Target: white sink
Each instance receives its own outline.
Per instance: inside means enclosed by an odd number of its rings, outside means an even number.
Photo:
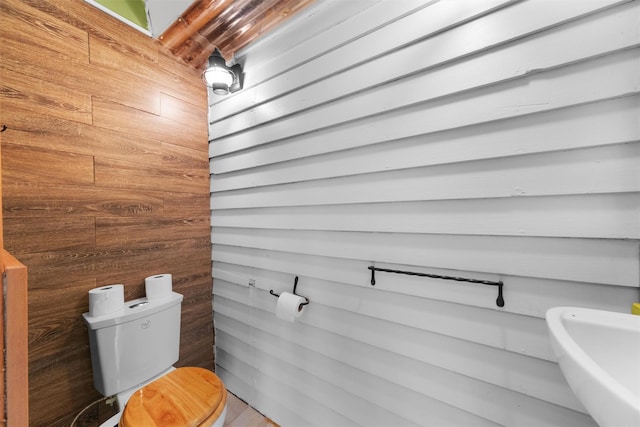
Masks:
[[[553,348],[562,371],[574,393],[597,423],[603,427],[640,427],[640,316],[621,313],[574,307],[556,307],[547,310],[546,319]]]

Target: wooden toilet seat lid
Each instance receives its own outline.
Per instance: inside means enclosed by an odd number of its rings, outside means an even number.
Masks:
[[[136,391],[128,401],[120,421],[120,426],[129,427],[185,426],[194,427],[206,421],[216,420],[226,405],[227,393],[223,383],[214,373],[204,368],[192,367],[184,367],[177,369]]]

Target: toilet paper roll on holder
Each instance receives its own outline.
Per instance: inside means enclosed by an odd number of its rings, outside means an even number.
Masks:
[[[309,305],[310,301],[307,297],[300,295],[299,296],[296,292],[297,285],[299,279],[297,275],[294,280],[293,292],[292,293],[301,297],[305,299],[305,302],[301,303],[300,306]],[[269,293],[274,296],[279,297],[280,295],[276,293],[272,290],[270,290]]]

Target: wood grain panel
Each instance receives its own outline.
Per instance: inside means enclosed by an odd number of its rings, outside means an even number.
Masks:
[[[38,149],[11,144],[4,144],[2,148],[5,154],[4,164],[8,171],[2,178],[19,182],[28,182],[48,184],[65,184],[86,185],[93,184],[93,156],[80,155],[67,152]]]
[[[174,274],[174,289],[185,295],[186,320],[198,328],[190,331],[185,323],[181,351],[192,365],[213,367],[208,186],[206,91],[197,72],[163,54],[162,67],[159,62],[159,44],[84,2],[73,0],[10,0],[2,3],[3,71],[1,110],[7,129],[3,134],[3,209],[5,220],[5,246],[17,249],[32,273],[29,279],[30,423],[35,426],[68,426],[79,411],[100,397],[93,387],[88,335],[80,314],[88,310],[88,292],[92,287],[123,282],[127,300],[144,296],[144,277],[165,272]]]
[[[121,46],[99,36],[93,36],[89,39],[91,47],[91,63],[116,75],[128,76],[130,81],[139,83],[149,88],[149,97],[152,93],[157,97],[159,91],[169,94],[186,102],[200,104],[202,108],[206,108],[203,103],[202,92],[204,86],[200,77],[200,73],[195,70],[187,68],[182,65],[177,64],[173,67],[166,65],[169,71],[164,71],[154,58],[152,65],[148,58],[142,57],[136,52],[123,51]],[[156,103],[153,110],[145,110],[159,115],[156,97]],[[136,89],[130,93],[135,94],[143,91]],[[117,83],[119,79],[112,82]]]
[[[5,182],[3,186],[3,195],[4,201],[3,210],[5,218],[17,218],[51,216],[85,216],[89,215],[112,216],[133,216],[161,214],[164,202],[162,193],[155,191],[146,191],[130,189],[125,190],[79,186],[58,185],[26,184],[11,182]]]
[[[173,280],[174,286],[186,295],[187,302],[199,301],[205,299],[210,300],[212,292],[212,278],[210,269],[205,269],[200,265],[195,268],[195,263],[191,263],[185,262],[185,264],[190,264],[183,267],[181,262],[177,262],[173,269],[175,273]],[[206,316],[202,317],[200,312],[200,320],[205,320]]]
[[[168,49],[160,49],[158,52],[158,65],[163,72],[171,74],[185,85],[183,88],[183,97],[185,91],[197,89],[196,93],[199,95],[195,98],[191,99],[191,101],[202,101],[207,102],[206,97],[202,98],[200,90],[201,86],[197,79],[201,79],[202,71],[186,65],[182,62],[178,62],[173,54]],[[189,100],[189,98],[184,100]]]
[[[33,288],[48,287],[53,288],[64,285],[72,277],[76,280],[88,280],[95,277],[99,286],[118,283],[131,284],[135,289],[136,294],[143,292],[144,278],[151,275],[178,269],[203,271],[203,262],[210,258],[210,247],[209,239],[179,240],[134,244],[96,251],[65,251],[26,253],[21,256],[30,267],[30,284]],[[189,258],[183,255],[191,253],[195,254]],[[208,262],[205,269],[210,272]]]
[[[133,30],[126,24],[117,19],[107,16],[101,11],[94,7],[89,7],[85,4],[72,0],[60,0],[56,1],[42,0],[31,0],[36,4],[38,9],[44,11],[49,17],[63,21],[90,35],[98,38],[109,44],[114,49],[129,55],[142,58],[150,62],[150,67],[157,62],[158,52],[157,45],[152,39],[140,32]]]
[[[157,189],[157,179],[163,175],[163,170],[161,164],[161,156],[154,155],[148,157],[146,162],[132,161],[124,158],[116,159],[105,157],[96,157],[95,162],[95,183],[97,187],[126,188],[134,188],[146,190]]]
[[[32,318],[29,330],[29,341],[33,349],[30,353],[30,359],[36,369],[41,362],[47,365],[55,364],[61,359],[66,359],[69,349],[65,348],[67,343],[76,342],[80,348],[88,349],[88,336],[85,331],[85,327],[81,314],[88,311],[88,291],[96,287],[95,279],[77,281],[70,275],[63,285],[56,287],[56,291],[65,304],[52,303],[50,293],[51,289],[47,287],[42,287],[31,290],[29,296],[29,307],[32,312],[47,316],[49,322],[45,323],[40,320],[36,321]]]
[[[193,302],[184,308],[181,315],[183,327],[181,330],[181,349],[179,366],[185,366],[194,365],[210,369],[214,368],[213,360],[204,362],[193,356],[193,350],[201,347],[208,346],[212,349],[214,336],[213,325],[211,319],[212,312],[205,315],[197,308],[202,304],[208,303],[211,307],[211,297],[210,294],[199,300],[197,304]]]
[[[179,356],[179,361],[174,366],[178,367],[189,366],[196,366],[211,370],[214,370],[215,366],[213,361],[205,361],[190,350],[185,348],[181,347],[181,352]],[[211,339],[214,333],[213,328],[208,327],[201,330],[206,331],[198,337],[190,335],[185,335],[185,338],[181,337],[181,341],[185,341],[188,340],[189,344],[196,348],[200,348],[207,347],[213,349],[213,343]],[[187,320],[183,320],[184,323]]]
[[[9,70],[3,69],[3,77],[1,89],[3,101],[3,109],[21,108],[44,114],[88,124],[91,124],[91,97],[85,94],[71,92],[64,87],[51,82],[30,78],[26,75],[15,73]]]
[[[210,249],[208,237],[188,240],[165,240],[157,242],[134,244],[114,250],[99,253],[95,267],[100,274],[102,282],[98,284],[119,283],[123,281],[143,288],[144,278],[159,272],[175,272],[177,282],[181,281],[181,276],[188,277],[192,274],[201,274],[205,269],[210,272],[210,252],[205,253],[204,248]],[[176,291],[180,292],[181,286],[176,284]],[[186,299],[190,295],[185,295]],[[124,275],[128,272],[128,276]]]
[[[206,157],[206,151],[189,148],[180,145],[163,143],[162,146],[162,166],[165,168],[179,171],[180,170],[196,170],[200,171],[208,169],[208,163]]]
[[[8,217],[4,219],[7,226],[7,241],[17,247],[6,247],[9,250],[20,254],[43,251],[72,250],[87,250],[95,248],[96,242],[96,227],[94,218],[89,216],[85,217],[46,217]]]
[[[88,63],[89,55],[88,36],[86,32],[60,19],[54,18],[41,8],[42,2],[34,2],[30,5],[26,2],[18,0],[5,0],[0,5],[1,14],[3,45],[5,40],[14,40],[22,44],[27,44],[31,47],[40,46],[44,48],[54,55],[59,54],[77,61]],[[28,56],[31,49],[25,49],[23,53]]]
[[[116,252],[84,253],[69,253],[68,264],[58,257],[48,267],[42,266],[37,269],[33,278],[35,290],[33,303],[34,311],[47,313],[56,306],[51,304],[50,289],[66,296],[64,316],[58,309],[56,315],[49,313],[48,322],[37,321],[30,328],[32,351],[38,387],[34,388],[34,398],[40,401],[46,397],[46,388],[40,388],[42,383],[55,379],[70,398],[84,387],[83,394],[96,395],[91,382],[90,369],[87,377],[86,365],[89,361],[87,329],[82,325],[80,313],[88,311],[87,290],[96,285],[89,270],[110,269],[100,276],[99,286],[114,283],[123,283],[127,286],[125,294],[127,300],[144,296],[143,280],[145,276],[167,271],[174,272],[174,290],[185,295],[182,335],[181,354],[186,355],[190,365],[212,368],[212,358],[197,356],[205,349],[211,355],[213,340],[211,317],[211,277],[208,269],[196,273],[199,266],[208,266],[209,254],[202,250],[204,257],[200,259],[174,259],[175,253],[189,253],[190,242],[182,242],[180,246],[158,249],[155,244],[125,252],[125,259]],[[65,376],[63,380],[55,376],[67,374],[70,366],[75,366],[85,372],[85,381],[81,381],[77,374]],[[84,343],[77,353],[70,355],[66,347],[70,341],[76,346],[80,343]],[[72,287],[68,282],[69,277],[79,278],[84,275],[88,278]],[[39,257],[51,258],[53,253],[28,256],[30,263]],[[203,249],[209,245],[206,241]]]
[[[110,218],[97,218],[95,226],[96,234],[96,244],[99,249],[112,246],[124,246],[134,243],[197,238],[207,234],[210,229],[210,221],[206,218],[176,217],[163,216],[159,218],[147,218],[143,217],[131,218],[114,217]],[[171,230],[171,234],[167,234],[167,230]]]
[[[58,151],[115,158],[123,157],[131,161],[148,162],[151,155],[160,155],[161,147],[156,141],[146,138],[131,139],[128,135],[110,130],[34,112],[27,108],[12,108],[3,112],[3,121],[12,131],[9,139],[12,144],[45,149],[49,149],[54,145]]]
[[[96,279],[95,268],[96,259],[98,259],[101,255],[104,259],[112,254],[106,253],[97,253],[94,251],[62,251],[61,250],[48,252],[31,252],[20,255],[30,267],[30,271],[34,272],[30,276],[30,290],[36,291],[40,289],[48,290],[54,292],[58,287],[65,286],[69,283],[69,278],[73,278],[73,282],[82,282]],[[36,312],[32,314],[36,317],[32,322],[51,322],[43,318],[38,321]],[[102,282],[99,285],[117,282],[107,281],[106,283]],[[38,351],[35,347],[33,351]]]
[[[107,87],[104,98],[109,98],[123,104],[138,108],[144,111],[158,115],[160,114],[160,101],[161,91],[168,90],[172,91],[172,84],[166,87],[156,82],[163,82],[166,76],[156,70],[157,64],[133,54],[119,51],[111,44],[92,35],[90,39],[91,51],[91,62],[104,72],[112,77],[106,80],[114,82],[112,83],[114,93],[122,95],[122,101],[110,95]],[[135,99],[148,100],[144,108],[140,108],[136,105],[131,104]]]
[[[206,126],[194,129],[163,117],[137,110],[106,100],[93,98],[93,125],[129,134],[136,137],[156,139],[160,141],[182,145],[190,148],[202,150],[207,145]]]
[[[91,366],[90,355],[88,346],[79,346],[75,340],[58,344],[66,346],[68,351],[61,354],[60,358],[48,358],[46,364],[36,364],[31,368],[29,397],[30,402],[34,402],[37,406],[31,409],[31,414],[36,413],[38,421],[47,426],[56,427],[67,427],[78,412],[92,402],[97,400],[101,397],[94,388],[91,374]],[[55,384],[59,391],[56,397],[56,402],[67,401],[77,403],[81,408],[72,411],[70,405],[64,410],[54,410],[50,408],[46,411],[40,408],[38,402],[50,402],[55,405],[50,396],[50,384]],[[34,416],[30,414],[30,420],[34,420]]]
[[[173,121],[183,126],[189,127],[195,130],[206,131],[206,125],[201,122],[203,105],[196,105],[173,96],[161,92],[161,111],[160,115],[165,118]]]
[[[163,85],[163,92],[169,95],[195,105],[200,106],[200,108],[207,108],[207,99],[202,97],[202,91],[203,85],[201,77],[202,73],[201,70],[188,67],[181,63],[176,62],[175,57],[169,51],[159,50],[158,67],[162,71],[164,76],[172,76],[172,85],[167,84]]]
[[[164,208],[165,214],[173,216],[182,215],[196,217],[205,216],[209,216],[210,212],[209,204],[210,198],[210,194],[199,194],[176,192],[165,192],[164,194],[166,199],[170,200],[173,203],[165,203]]]
[[[155,68],[158,53],[156,49],[148,49],[154,44],[150,39],[148,43],[140,43],[136,46],[118,41],[113,38],[113,29],[106,29],[104,33],[91,33],[89,39],[90,49],[90,59],[92,63],[104,69],[117,70],[122,70],[132,77],[141,77],[146,73],[151,74],[147,77],[155,78],[161,81],[165,78],[162,73]],[[154,88],[157,91],[159,86],[156,84]]]
[[[126,188],[145,190],[158,189],[158,182],[161,178],[163,184],[161,189],[174,192],[205,193],[209,188],[208,178],[209,176],[205,161],[205,167],[200,169],[167,168],[156,164],[144,164],[122,160],[95,158],[95,184],[99,187]]]
[[[159,113],[159,89],[143,77],[135,76],[117,69],[107,69],[90,64],[84,64],[72,61],[65,57],[52,55],[46,49],[36,46],[29,49],[27,57],[31,60],[25,63],[25,53],[22,45],[18,42],[8,42],[3,48],[3,68],[20,73],[27,73],[32,77],[46,82],[53,75],[64,69],[65,73],[61,73],[56,83],[65,87],[68,91],[90,95],[106,97],[129,106],[154,113]],[[44,57],[50,58],[45,63],[40,60]]]

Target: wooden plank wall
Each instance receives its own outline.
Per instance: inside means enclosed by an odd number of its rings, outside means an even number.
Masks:
[[[550,346],[543,315],[550,306],[571,305],[626,312],[639,296],[640,188],[640,33],[640,2],[612,0],[565,1],[445,0],[443,1],[324,2],[238,57],[246,72],[246,89],[226,98],[210,96],[210,148],[214,314],[218,371],[229,388],[284,427],[304,425],[591,426],[595,424],[567,386]],[[368,266],[504,281],[505,307],[496,307],[496,288],[378,272],[376,287],[371,287]],[[312,301],[295,324],[275,317],[276,300],[268,291],[290,291],[296,275],[300,277],[298,292]]]
[[[93,388],[87,332],[80,314],[89,310],[87,293],[91,288],[123,282],[127,299],[144,296],[144,278],[155,273],[173,273],[175,291],[184,294],[180,364],[213,368],[213,329],[211,311],[209,176],[207,157],[207,95],[198,73],[179,63],[152,40],[79,0],[3,0],[0,4],[0,31],[2,55],[1,111],[6,130],[2,135],[2,164],[5,246],[29,268],[29,311],[30,423],[35,426],[67,426],[80,410],[100,396]]]

